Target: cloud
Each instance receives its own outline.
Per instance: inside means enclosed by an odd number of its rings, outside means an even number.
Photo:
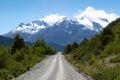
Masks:
[[[52,25],[53,24],[62,19],[65,17],[66,17],[66,16],[58,14],[51,14],[46,16],[43,18],[38,20],[43,20],[48,23]]]

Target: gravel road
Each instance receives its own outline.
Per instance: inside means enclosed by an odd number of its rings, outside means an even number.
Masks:
[[[76,72],[76,71],[66,60],[63,55],[59,52],[55,55],[51,56],[48,58],[39,63],[32,68],[30,69],[32,70],[28,71],[17,78],[13,80],[93,80],[80,73]]]

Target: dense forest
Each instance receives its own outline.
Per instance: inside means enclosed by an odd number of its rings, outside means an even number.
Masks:
[[[94,38],[88,39],[85,38],[82,42],[78,43],[74,42],[73,44],[68,44],[64,50],[64,52],[63,52],[69,62],[73,64],[74,66],[78,68],[78,70],[84,72],[88,75],[92,77],[96,80],[120,80],[120,18],[118,18],[118,19],[112,22],[102,31],[98,34],[93,37]]]
[[[30,70],[31,67],[35,65],[35,64],[39,62],[45,58],[50,55],[56,54],[56,52],[52,47],[48,46],[42,38],[38,39],[32,46],[28,46],[27,43],[25,43],[23,38],[18,34],[14,37],[14,40],[11,46],[6,48],[7,47],[4,47],[0,45],[0,80],[9,80],[14,78],[27,71]]]

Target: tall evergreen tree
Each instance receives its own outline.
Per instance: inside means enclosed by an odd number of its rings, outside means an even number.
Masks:
[[[86,38],[84,38],[82,42],[79,44],[82,45],[86,44],[89,40]]]
[[[18,49],[19,49],[25,48],[25,43],[23,38],[18,34],[17,34],[14,39],[14,41],[12,47],[12,51],[11,49],[12,53],[12,54]]]
[[[73,50],[74,49],[78,48],[78,46],[79,46],[77,42],[74,42],[72,45]]]
[[[102,37],[102,44],[103,46],[107,45],[110,41],[114,39],[114,35],[112,31],[109,27],[107,27],[103,30]]]
[[[65,53],[68,54],[72,51],[72,47],[71,44],[68,44],[64,50]]]
[[[8,53],[6,48],[5,48],[0,45],[0,69],[5,67],[6,65],[7,53]]]

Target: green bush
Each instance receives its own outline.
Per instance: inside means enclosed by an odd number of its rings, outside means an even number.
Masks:
[[[5,68],[6,64],[6,60],[8,57],[8,53],[7,49],[6,49],[1,46],[0,47],[0,69],[3,68]]]
[[[12,46],[7,48],[0,46],[0,80],[11,80],[11,79],[16,77],[25,72],[35,65],[37,63],[44,59],[46,56],[55,54],[56,52],[56,51],[45,43],[43,39],[41,39],[37,40],[33,46],[31,47],[27,45],[24,41],[24,40],[21,36],[17,34],[14,39]]]
[[[85,39],[78,45],[79,46],[73,49],[71,46],[71,44],[68,44],[65,48],[63,53],[66,55],[67,60],[77,67],[80,71],[84,71],[87,74],[91,76],[96,80],[120,80],[120,65],[114,64],[116,63],[120,64],[120,18],[118,18],[118,19],[109,24],[105,29],[98,34],[94,36],[94,37],[89,40]],[[115,58],[111,58],[112,56],[116,56]],[[110,63],[109,61],[110,58]],[[103,61],[104,60],[106,61]]]
[[[95,80],[114,80],[118,78],[119,78],[120,74],[120,66],[119,65],[114,67],[109,68],[105,67],[104,68],[100,68],[98,72],[93,75],[95,76],[93,76]]]
[[[9,71],[5,69],[0,69],[0,80],[8,80]]]
[[[21,51],[17,50],[14,54],[15,60],[20,62],[20,61],[24,59],[24,55],[26,55]]]

